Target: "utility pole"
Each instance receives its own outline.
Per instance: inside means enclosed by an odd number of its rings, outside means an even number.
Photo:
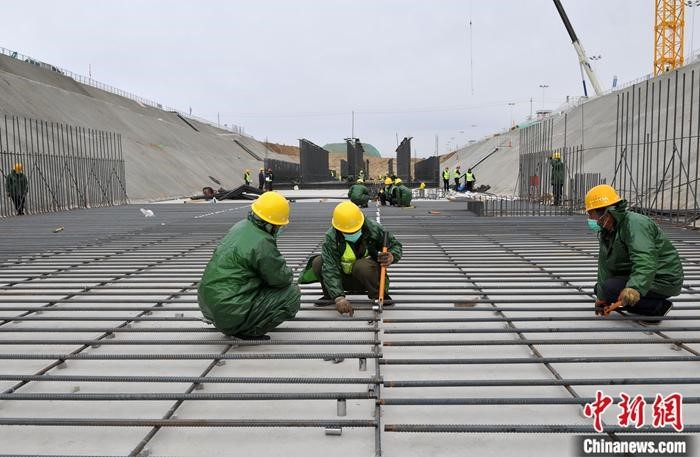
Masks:
[[[355,122],[354,109],[352,112],[352,123],[351,134],[351,138],[355,139],[354,130],[355,126]]]
[[[533,113],[533,97],[531,97],[530,100],[530,119],[532,119]]]

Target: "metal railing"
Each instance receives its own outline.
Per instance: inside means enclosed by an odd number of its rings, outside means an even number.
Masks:
[[[101,82],[89,77],[75,73],[71,71],[39,60],[21,53],[0,46],[0,53],[9,57],[14,58],[39,67],[49,71],[55,72],[70,78],[80,83],[136,102],[142,105],[169,112],[173,112],[192,120],[224,130],[241,135],[248,136],[244,131],[243,127],[236,125],[226,125],[222,126],[206,119],[186,113],[176,109],[123,90]]]
[[[8,115],[0,118],[0,175],[3,181],[0,191],[0,217],[21,213],[34,214],[79,208],[113,206],[127,203],[125,176],[125,164],[122,152],[121,135],[115,133]],[[19,178],[12,173],[16,163],[22,164],[24,178]]]

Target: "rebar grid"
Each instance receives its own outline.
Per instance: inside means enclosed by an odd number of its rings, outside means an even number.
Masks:
[[[593,428],[581,425],[578,413],[597,388],[615,395],[622,387],[653,402],[654,392],[681,392],[689,406],[698,403],[700,379],[696,377],[700,342],[696,297],[700,289],[700,240],[691,232],[667,229],[683,258],[686,275],[684,289],[671,313],[655,326],[641,326],[637,316],[595,317],[592,310],[597,240],[584,231],[583,219],[547,218],[488,220],[473,218],[456,204],[443,204],[442,217],[426,216],[427,209],[382,209],[381,222],[404,243],[404,258],[390,269],[392,298],[382,310],[365,297],[351,296],[357,312],[353,318],[339,316],[332,308],[311,306],[321,293],[318,283],[302,287],[302,305],[297,317],[274,330],[270,341],[241,341],[223,336],[202,320],[196,305],[196,284],[217,240],[246,213],[246,205],[219,205],[216,212],[206,205],[158,206],[166,225],[132,217],[139,207],[129,206],[100,211],[101,217],[132,220],[136,228],[103,235],[107,221],[80,227],[81,238],[48,249],[49,239],[32,251],[32,242],[46,239],[55,222],[48,216],[37,217],[38,225],[19,227],[28,239],[13,238],[15,254],[5,245],[6,260],[0,271],[0,437],[22,424],[23,436],[71,427],[145,427],[145,434],[131,444],[130,456],[143,455],[176,438],[159,433],[164,427],[298,427],[326,429],[329,434],[352,427],[372,430],[374,455],[396,455],[383,436],[391,432],[451,433],[585,433]],[[295,204],[290,225],[278,245],[297,274],[311,253],[318,252],[333,204]],[[510,407],[513,425],[464,423],[476,410],[488,406]],[[108,402],[121,416],[98,410],[83,414],[66,409],[75,403]],[[556,406],[562,425],[542,424],[538,415],[518,410],[525,405],[547,414]],[[24,402],[47,405],[40,418],[18,414]],[[244,406],[238,412],[226,406],[233,400],[237,405],[274,403],[276,414]],[[686,409],[685,430],[695,434],[700,420],[694,409]],[[147,419],[128,408],[137,401],[151,408]],[[606,433],[660,431],[625,429],[606,422]],[[451,425],[435,419],[442,414],[452,415]],[[53,448],[45,452],[72,453],[74,449]],[[317,440],[344,439],[319,434]],[[102,453],[95,442],[88,452]]]

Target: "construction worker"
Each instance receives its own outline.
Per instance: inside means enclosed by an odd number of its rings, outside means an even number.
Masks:
[[[266,191],[272,191],[273,189],[273,183],[274,177],[273,172],[271,168],[268,168],[267,172],[265,175],[265,183]]]
[[[361,178],[359,178],[356,183],[351,186],[348,192],[348,198],[355,204],[360,207],[368,207],[369,195],[369,190],[364,184],[364,180]]]
[[[470,192],[473,192],[475,182],[476,178],[475,179],[475,174],[473,173],[471,168],[468,168],[467,172],[465,174],[466,190]]]
[[[317,306],[323,306],[335,303],[338,313],[353,315],[353,308],[345,293],[354,294],[366,293],[371,300],[379,297],[380,266],[388,267],[401,259],[403,245],[387,232],[387,244],[388,252],[382,253],[385,230],[381,225],[365,217],[361,210],[353,202],[345,201],[335,207],[332,217],[332,226],[326,233],[324,242],[321,249],[321,255],[315,256],[308,260],[305,270],[301,273],[299,283],[304,284],[320,281],[324,294],[317,302]],[[392,300],[388,293],[388,277],[386,281],[384,299]]]
[[[6,193],[13,203],[16,211],[17,215],[24,215],[25,204],[28,191],[28,182],[27,178],[23,172],[23,164],[18,162],[14,166],[12,171],[6,176],[5,185]]]
[[[419,198],[424,198],[425,196],[425,191],[426,185],[424,182],[420,182],[418,189],[419,189]]]
[[[395,205],[401,207],[410,207],[412,196],[412,191],[403,184],[401,179],[397,178],[393,191],[393,197]]]
[[[264,189],[265,179],[265,177],[264,168],[260,168],[258,177],[259,181],[258,189],[261,191]]]
[[[443,184],[443,190],[446,194],[449,190],[449,188],[450,172],[448,167],[445,167],[445,168],[442,174]]]
[[[392,194],[394,182],[389,176],[384,179],[384,187],[379,190],[379,196],[382,206],[385,206],[388,201],[390,205],[393,205]]]
[[[677,251],[659,227],[649,217],[627,210],[627,204],[610,185],[604,184],[593,187],[585,196],[585,207],[588,214],[588,227],[597,232],[600,243],[597,280],[595,291],[597,298],[595,312],[606,315],[617,306],[622,306],[621,310],[645,316],[663,316],[671,309],[672,303],[667,298],[680,294],[683,280],[682,265]]]
[[[244,181],[246,186],[249,186],[251,183],[252,182],[251,173],[249,169],[246,169],[244,175]]]
[[[247,218],[235,224],[216,248],[204,272],[198,288],[198,303],[203,315],[222,333],[244,339],[269,339],[266,333],[297,314],[300,303],[300,292],[298,286],[294,284],[292,272],[277,248],[277,239],[283,227],[289,223],[289,203],[280,193],[266,192],[255,201]]]
[[[460,166],[458,165],[453,172],[453,176],[455,185],[455,191],[459,191],[460,184],[461,174]]]
[[[563,162],[561,160],[561,156],[560,152],[555,152],[550,160],[551,164],[551,182],[553,198],[553,205],[557,206],[560,205],[565,177],[565,170]]]

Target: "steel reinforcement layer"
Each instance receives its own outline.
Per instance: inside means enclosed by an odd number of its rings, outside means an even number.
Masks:
[[[630,315],[594,317],[592,287],[596,277],[597,241],[580,216],[480,218],[466,211],[463,203],[417,201],[415,208],[368,208],[365,216],[380,219],[404,245],[404,257],[390,269],[391,299],[381,307],[362,296],[350,296],[357,309],[353,317],[340,316],[330,307],[313,306],[321,291],[318,284],[302,286],[302,304],[297,317],[274,330],[268,342],[231,340],[203,321],[197,307],[196,284],[220,237],[249,211],[249,204],[149,205],[155,216],[146,218],[134,205],[1,220],[0,284],[0,455],[329,455],[339,456],[508,455],[556,456],[573,454],[574,435],[594,433],[594,421],[582,412],[600,390],[618,403],[621,393],[644,398],[647,413],[642,428],[619,425],[620,406],[613,405],[602,415],[603,436],[677,432],[654,424],[652,404],[674,393],[682,394],[683,434],[700,432],[700,302],[700,239],[697,232],[665,227],[684,261],[685,285],[670,314],[654,326]],[[291,224],[278,243],[296,275],[319,249],[335,203],[322,200],[293,203]]]

